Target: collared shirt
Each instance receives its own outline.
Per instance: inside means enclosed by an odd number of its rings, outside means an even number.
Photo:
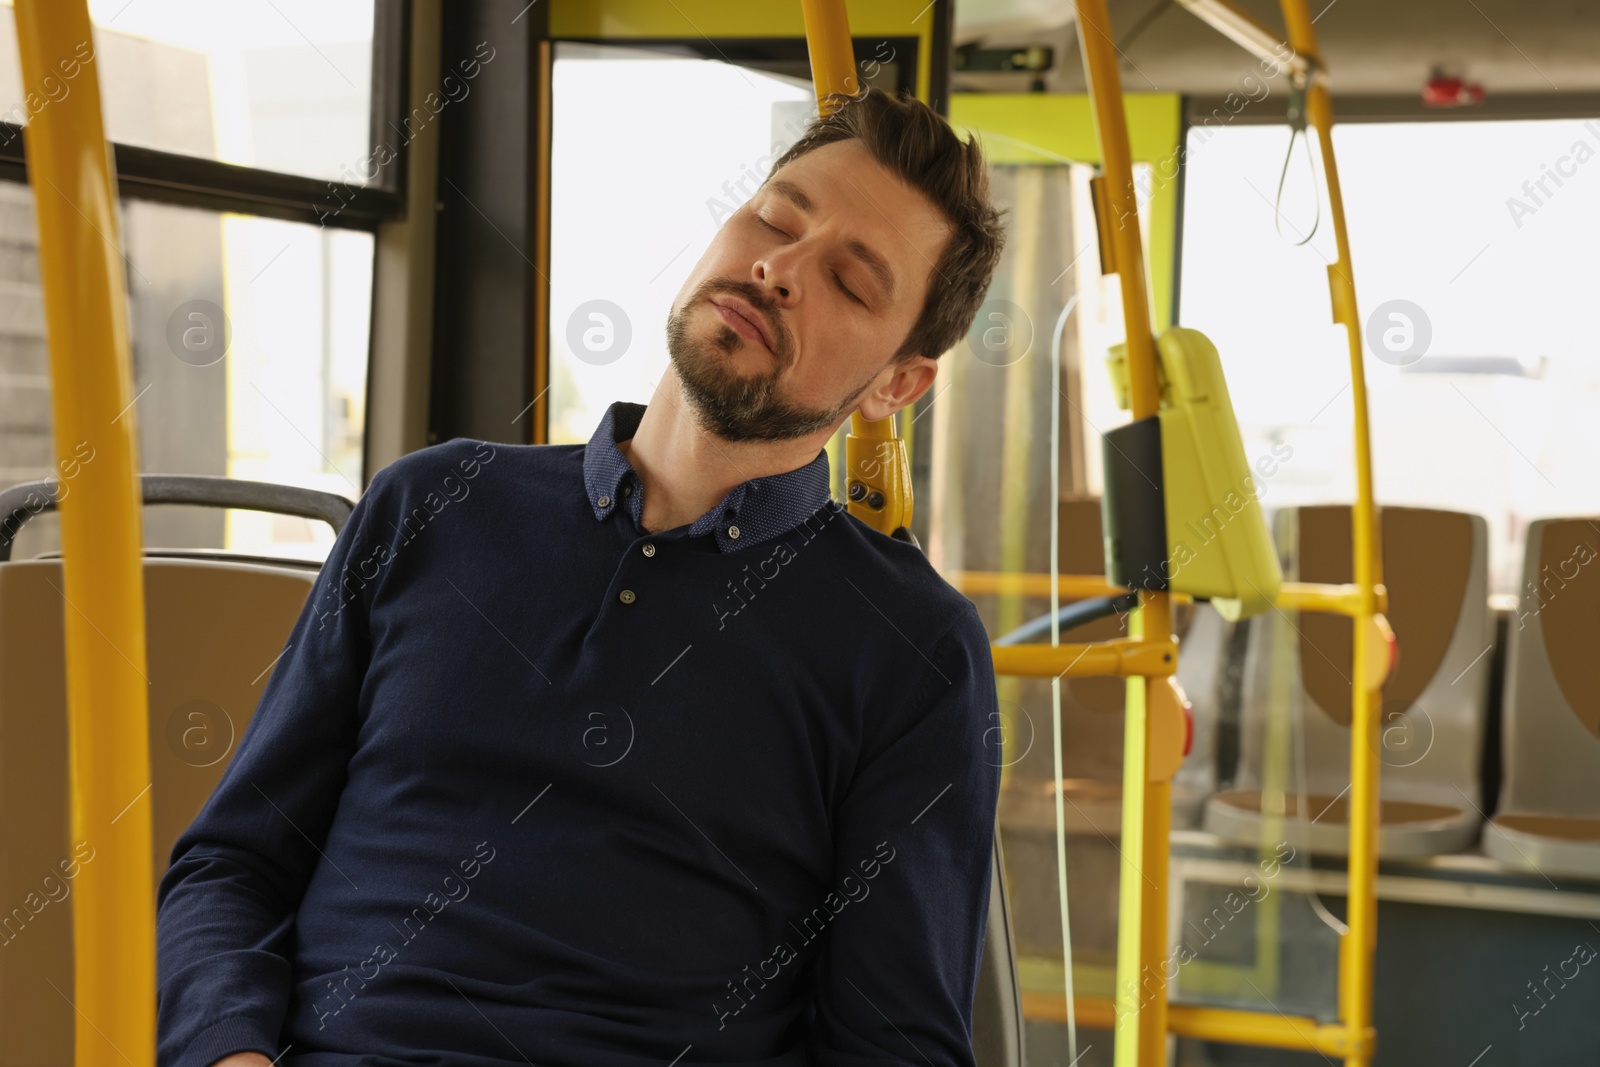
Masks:
[[[643,407],[614,403],[587,446],[506,446],[462,439],[415,452],[380,472],[333,548],[218,789],[176,846],[159,894],[159,1062],[172,1067],[205,1067],[228,1053],[251,1049],[300,1067],[730,1063],[768,1067],[857,1063],[971,1065],[970,1019],[988,901],[992,837],[1000,771],[995,684],[987,636],[973,605],[944,582],[915,547],[875,532],[829,499],[826,453],[798,470],[744,482],[694,523],[651,535],[640,524],[645,487],[616,445],[636,429]]]
[[[800,524],[829,502],[830,467],[826,451],[819,451],[817,457],[805,466],[779,475],[748,480],[731,490],[722,501],[689,526],[688,537],[712,534],[719,549],[726,552],[768,541]],[[642,531],[643,482],[616,445],[632,438],[644,413],[645,405],[618,401],[609,407],[585,451],[585,482],[597,519],[604,519],[613,508],[624,507]]]

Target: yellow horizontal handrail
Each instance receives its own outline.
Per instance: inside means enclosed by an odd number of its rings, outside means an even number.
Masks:
[[[995,674],[1042,678],[1111,676],[1130,677],[1153,677],[1171,675],[1176,672],[1177,644],[1170,640],[1131,638],[1119,638],[1101,642],[1051,645],[991,645]]]
[[[1312,1051],[1325,1055],[1343,1057],[1354,1051],[1369,1054],[1376,1037],[1369,1027],[1359,1049],[1352,1049],[1348,1030],[1339,1023],[1324,1023],[1309,1017],[1174,1003],[1168,1006],[1168,1030],[1175,1035],[1224,1043]],[[1097,1029],[1116,1030],[1115,1003],[1108,998],[1080,997],[1073,1003],[1078,1024]],[[1057,993],[1026,992],[1022,994],[1024,1018],[1044,1022],[1065,1023],[1066,1017],[1065,1003]]]
[[[959,591],[968,596],[991,594],[1000,595],[1021,595],[1047,598],[1050,594],[1049,574],[1044,573],[974,571],[955,571],[946,575],[946,579]],[[1111,585],[1103,575],[1073,575],[1063,574],[1058,577],[1057,588],[1062,599],[1069,600],[1121,595],[1130,592],[1129,588]]]
[[[1364,610],[1362,588],[1354,583],[1335,584],[1286,581],[1282,583],[1276,603],[1278,608],[1355,616]],[[1016,595],[1049,597],[1049,574],[1027,572],[956,571],[948,574],[947,579],[956,589],[966,595]],[[1056,586],[1062,599],[1086,599],[1129,593],[1129,588],[1112,585],[1101,575],[1060,575]],[[1387,611],[1386,588],[1381,584],[1376,587],[1377,612]],[[1194,599],[1186,594],[1173,593],[1170,597],[1174,603],[1192,603]]]

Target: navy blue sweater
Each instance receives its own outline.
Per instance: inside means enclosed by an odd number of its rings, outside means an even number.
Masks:
[[[632,436],[644,407],[614,403],[588,446],[510,446],[458,440],[414,453],[379,472],[331,552],[219,788],[178,843],[159,891],[159,1063],[202,1067],[233,1051],[254,1050],[302,1067],[725,1064],[766,1065],[971,1064],[970,1022],[986,914],[999,765],[996,692],[987,636],[976,611],[911,546],[875,532],[828,499],[828,460],[740,485],[696,523],[651,535],[640,524],[643,485],[614,443]]]

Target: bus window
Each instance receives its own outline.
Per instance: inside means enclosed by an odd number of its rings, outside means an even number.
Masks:
[[[810,83],[716,61],[565,42],[557,46],[552,92],[551,351],[550,442],[587,442],[608,405],[618,398],[646,404],[668,363],[664,327],[673,298],[721,222],[754,193],[778,154],[799,136],[814,105]],[[694,105],[685,101],[705,101],[699,116]]]
[[[1490,522],[1491,591],[1514,591],[1523,531],[1534,517],[1600,510],[1600,472],[1590,460],[1598,448],[1593,421],[1584,416],[1600,402],[1600,364],[1581,317],[1600,278],[1588,249],[1600,235],[1600,201],[1583,190],[1597,179],[1583,164],[1600,145],[1593,126],[1578,120],[1349,124],[1335,130],[1367,357],[1377,501],[1477,512]],[[1352,497],[1347,356],[1338,329],[1330,324],[1324,272],[1332,257],[1332,235],[1325,224],[1297,249],[1317,214],[1305,190],[1311,175],[1298,142],[1286,182],[1281,239],[1274,232],[1272,204],[1288,138],[1282,126],[1190,131],[1181,322],[1209,332],[1223,355],[1247,448],[1293,450],[1262,488],[1265,507]]]
[[[95,31],[93,47],[73,60],[89,59],[99,65],[107,138],[115,142],[281,172],[352,183],[370,180],[372,75],[374,0],[343,0],[335,5],[311,0],[276,0],[270,4],[219,4],[205,0],[94,0],[89,4]],[[35,93],[31,101],[22,93],[14,20],[0,17],[0,106],[17,102],[0,119],[23,125],[42,98]],[[59,71],[63,90],[70,92],[76,68],[65,56]]]
[[[137,422],[140,469],[151,472],[219,475],[305,486],[355,498],[361,490],[373,240],[367,233],[125,199],[122,216],[135,380],[129,415]],[[49,383],[31,192],[27,186],[0,182],[0,352],[0,424],[4,425],[5,484],[45,478],[52,474]],[[145,512],[146,542],[156,548],[211,548],[321,559],[333,538],[325,525],[293,516],[166,507]],[[18,558],[58,548],[54,514],[31,521],[19,537]]]

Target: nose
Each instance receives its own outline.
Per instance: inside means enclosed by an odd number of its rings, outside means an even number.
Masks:
[[[800,266],[791,249],[786,248],[775,251],[771,254],[757,259],[752,268],[753,280],[780,305],[787,306],[798,298]]]

